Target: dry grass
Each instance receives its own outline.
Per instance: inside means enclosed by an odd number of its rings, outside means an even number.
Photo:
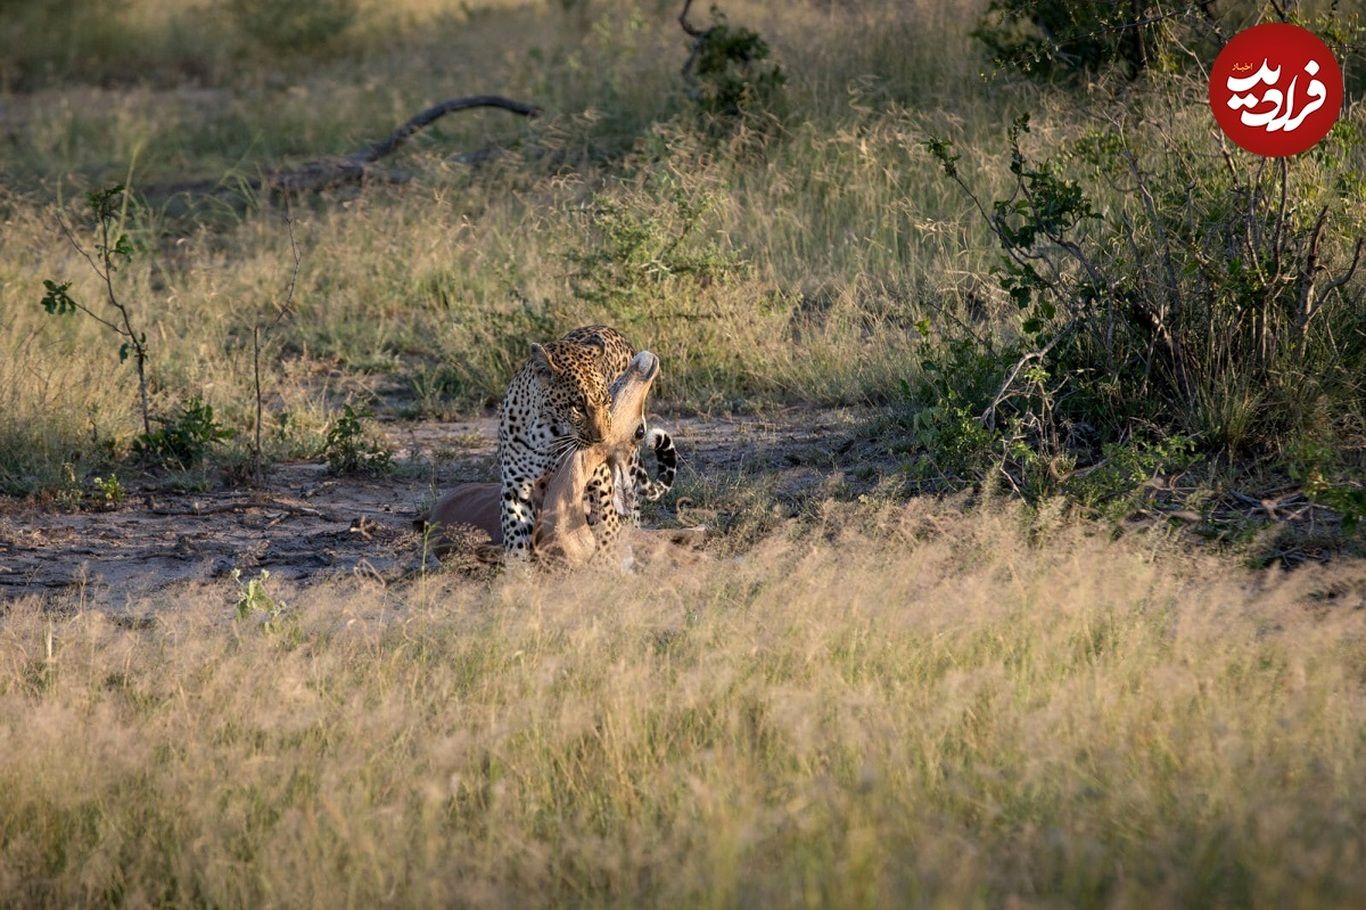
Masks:
[[[1257,575],[1205,556],[1182,556],[1156,535],[1113,543],[1096,527],[1017,508],[801,502],[801,519],[783,524],[776,478],[737,469],[690,482],[727,533],[698,565],[640,576],[508,574],[490,582],[440,575],[385,590],[363,580],[292,591],[270,580],[252,605],[272,615],[235,619],[233,584],[157,596],[116,615],[83,608],[80,595],[9,603],[0,617],[0,905],[325,905],[1352,906],[1366,890],[1365,573],[1360,562]],[[269,457],[316,453],[329,417],[346,398],[414,416],[471,414],[495,400],[531,342],[583,321],[614,321],[661,357],[663,406],[748,413],[772,404],[904,401],[928,350],[963,327],[985,338],[1011,337],[1020,318],[991,278],[995,241],[920,145],[932,133],[953,139],[969,182],[988,200],[1009,186],[1005,125],[1023,109],[1035,112],[1030,153],[1060,154],[1083,132],[1085,95],[982,79],[969,31],[981,2],[721,3],[732,21],[763,33],[788,73],[782,125],[764,142],[743,128],[721,141],[691,120],[677,71],[687,51],[671,2],[370,2],[332,47],[296,57],[268,53],[235,30],[222,0],[69,0],[92,13],[50,29],[38,4],[0,22],[0,40],[25,52],[0,62],[0,493],[43,491],[121,462],[137,426],[133,375],[98,324],[41,312],[42,278],[70,279],[80,300],[98,300],[99,284],[57,231],[53,215],[88,188],[200,178],[235,181],[308,157],[351,151],[436,99],[490,91],[541,103],[547,115],[529,123],[491,111],[444,120],[389,162],[413,179],[301,201],[288,210],[302,254],[296,298],[265,356]],[[281,301],[293,265],[284,208],[245,195],[188,214],[172,200],[135,213],[127,225],[138,255],[116,280],[149,339],[156,414],[201,393],[239,437],[219,463],[239,458],[251,417],[249,327]],[[574,262],[608,247],[592,207],[610,205],[666,244],[681,233],[675,198],[701,211],[679,249],[717,264],[707,282],[645,265],[632,306],[611,311],[575,295]],[[1297,163],[1296,180],[1353,212],[1366,143]],[[1172,134],[1213,156],[1205,103],[1151,82],[1152,105],[1175,105]],[[1362,404],[1346,396],[1320,409],[1355,433]],[[492,144],[505,153],[475,170],[447,156]],[[1334,254],[1354,234],[1335,225]]]
[[[509,576],[487,584],[437,577],[389,592],[360,583],[276,594],[291,604],[272,632],[232,617],[232,586],[129,606],[145,626],[93,612],[43,612],[36,603],[14,605],[0,628],[0,903],[16,905],[549,905],[1124,906],[1351,906],[1363,891],[1366,616],[1361,565],[1262,575],[1152,552],[1007,508],[974,511],[915,500],[906,508],[828,506],[810,526],[783,528],[745,555],[656,576]]]
[[[659,391],[666,403],[704,409],[794,401],[842,403],[894,396],[915,367],[913,322],[927,315],[924,299],[952,312],[986,266],[991,248],[918,144],[930,124],[959,136],[1000,132],[1000,104],[973,78],[975,62],[956,3],[870,3],[844,12],[803,4],[780,15],[764,3],[727,3],[730,18],[762,30],[787,68],[791,139],[759,154],[742,137],[716,148],[687,130],[679,68],[687,48],[670,6],[596,1],[562,12],[556,4],[478,4],[461,15],[435,16],[431,3],[365,6],[348,43],[332,58],[270,59],[242,47],[242,60],[183,85],[175,76],[177,5],[148,0],[112,14],[145,37],[127,52],[154,56],[141,71],[171,75],[132,85],[53,84],[4,96],[14,162],[0,182],[0,213],[11,238],[0,255],[0,449],[0,489],[21,493],[54,486],[69,461],[82,475],[125,447],[137,428],[131,371],[119,368],[112,340],[89,320],[49,318],[37,305],[43,277],[71,281],[80,300],[99,300],[100,284],[55,230],[56,207],[78,216],[82,191],[131,178],[135,188],[200,176],[232,182],[295,159],[353,150],[437,98],[493,90],[541,104],[548,113],[531,124],[494,111],[448,118],[393,161],[417,179],[400,189],[377,185],[292,212],[303,257],[295,317],[282,326],[267,362],[271,418],[288,414],[289,432],[272,440],[276,457],[317,449],[326,415],[341,398],[384,393],[397,407],[428,416],[466,413],[494,402],[531,341],[586,321],[616,322],[661,355],[667,367]],[[280,302],[290,272],[289,237],[278,208],[201,210],[191,220],[159,202],[127,223],[139,255],[119,276],[121,292],[148,333],[156,411],[166,414],[191,395],[203,395],[230,426],[241,429],[251,420],[249,325]],[[574,298],[570,257],[597,244],[583,206],[595,198],[612,200],[666,240],[677,227],[658,188],[630,171],[668,180],[705,208],[691,235],[741,264],[705,287],[681,278],[652,287],[647,307],[611,314]],[[511,150],[478,172],[444,158],[492,142]],[[657,168],[642,167],[665,148]]]

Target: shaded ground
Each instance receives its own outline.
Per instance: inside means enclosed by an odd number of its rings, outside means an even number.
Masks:
[[[305,463],[277,466],[264,490],[228,485],[202,492],[168,492],[150,483],[130,487],[124,504],[110,511],[61,511],[0,499],[0,599],[33,594],[78,592],[92,603],[116,607],[174,584],[226,580],[236,568],[249,575],[264,567],[279,578],[305,582],[351,573],[394,579],[419,562],[422,541],[410,526],[415,515],[438,492],[463,481],[493,479],[494,417],[464,421],[390,422],[383,427],[399,452],[395,474],[381,478],[329,476],[325,464]],[[861,416],[849,410],[793,409],[757,417],[666,418],[657,422],[673,432],[682,460],[676,492],[703,489],[710,480],[731,484],[760,480],[784,499],[810,491],[871,486],[882,467],[855,450],[850,432]],[[659,526],[677,525],[672,495],[652,523]]]

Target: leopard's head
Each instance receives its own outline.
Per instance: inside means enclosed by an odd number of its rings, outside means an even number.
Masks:
[[[555,436],[572,439],[580,448],[596,444],[607,438],[611,426],[610,397],[604,365],[605,343],[595,334],[585,341],[559,341],[531,345],[531,360],[543,389],[546,416],[555,424]]]

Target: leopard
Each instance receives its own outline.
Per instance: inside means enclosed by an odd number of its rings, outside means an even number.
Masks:
[[[532,537],[536,516],[536,490],[573,451],[602,443],[611,431],[610,384],[626,370],[636,350],[620,331],[605,325],[587,325],[545,344],[532,343],[528,360],[511,381],[499,411],[497,454],[501,483],[500,522],[505,556],[524,562],[532,557]]]
[[[678,468],[677,450],[669,433],[660,427],[648,427],[645,421],[645,399],[659,367],[656,356],[642,351],[636,369],[629,368],[611,385],[611,444],[603,444],[603,457],[574,465],[581,523],[586,529],[589,513],[596,507],[596,519],[604,523],[595,536],[615,537],[624,518],[615,503],[616,486],[608,464],[626,465],[636,506],[630,521],[639,525],[639,500],[656,500],[671,489]],[[489,562],[503,561],[502,519],[502,483],[465,483],[447,493],[414,521],[415,530],[436,533],[430,540],[433,551],[439,558],[461,549],[470,549],[477,558]],[[535,538],[540,535],[546,492],[552,477],[565,472],[564,464],[555,473],[533,484],[532,506],[538,516],[533,538],[533,552],[540,550]],[[652,479],[639,460],[642,443],[653,450],[657,475]],[[569,507],[563,482],[555,507],[563,517]],[[583,464],[592,465],[593,485],[591,492]],[[610,539],[602,546],[592,545],[600,553],[610,553]]]
[[[659,360],[655,354],[644,350],[633,357],[626,370],[611,384],[611,431],[601,443],[575,449],[553,475],[542,500],[533,535],[533,549],[536,560],[549,567],[587,561],[606,563],[619,560],[625,569],[632,561],[630,544],[622,539],[626,516],[631,514],[631,524],[638,525],[638,504],[642,498],[655,498],[671,487],[677,468],[677,453],[670,434],[659,428],[647,427],[645,405],[648,393],[659,372]],[[658,477],[653,481],[639,462],[639,453],[642,442],[654,450]]]

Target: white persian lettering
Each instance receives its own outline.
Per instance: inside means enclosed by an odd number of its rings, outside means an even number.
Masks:
[[[1322,107],[1326,100],[1327,92],[1323,82],[1315,78],[1320,68],[1316,60],[1311,60],[1304,66],[1304,73],[1311,78],[1305,93],[1310,100],[1296,113],[1294,109],[1299,75],[1294,77],[1285,93],[1274,87],[1280,81],[1282,67],[1271,68],[1265,58],[1257,72],[1245,78],[1228,77],[1226,84],[1232,94],[1227,103],[1231,110],[1242,110],[1239,120],[1248,127],[1263,127],[1269,132],[1282,131],[1289,132],[1298,128],[1307,116]],[[1259,95],[1250,90],[1263,83],[1267,86]],[[1269,109],[1254,113],[1252,109],[1262,105],[1272,105]]]

